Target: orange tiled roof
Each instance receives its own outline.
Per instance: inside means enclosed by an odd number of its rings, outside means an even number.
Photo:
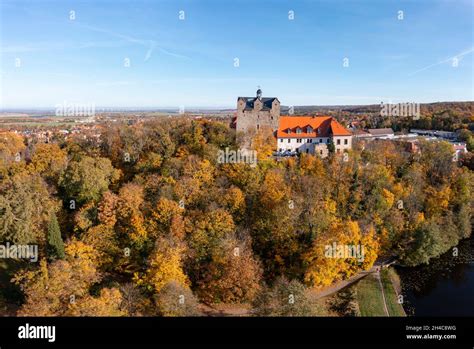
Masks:
[[[330,137],[331,135],[338,136],[349,136],[351,133],[330,116],[281,116],[279,120],[279,127],[277,131],[277,137],[282,138],[303,138],[326,137]],[[312,132],[308,132],[308,126],[312,127]],[[298,126],[301,130],[301,133],[296,133]],[[290,134],[286,133],[288,129],[292,130]]]

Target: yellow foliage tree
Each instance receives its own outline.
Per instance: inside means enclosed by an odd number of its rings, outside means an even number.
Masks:
[[[264,207],[270,209],[279,203],[289,194],[289,190],[281,173],[277,171],[269,171],[266,175],[262,185],[260,196],[260,201]]]
[[[72,302],[66,314],[68,316],[103,316],[101,317],[110,316],[114,317],[119,316],[124,316],[128,314],[120,308],[122,300],[122,296],[119,290],[115,288],[105,288],[100,290],[100,297],[94,297],[87,295],[77,301]]]
[[[172,200],[166,199],[168,198],[161,197],[158,201],[156,205],[151,214],[152,218],[156,224],[156,229],[162,232],[168,232],[171,226],[173,218],[182,214],[183,210],[178,203]]]
[[[117,206],[117,220],[116,227],[119,233],[124,237],[131,240],[131,242],[140,245],[147,239],[147,232],[144,225],[144,218],[142,213],[140,210],[142,204],[144,200],[143,188],[138,184],[128,183],[122,187],[119,193],[119,200]]]
[[[369,230],[365,235],[361,233],[358,223],[353,221],[349,221],[346,223],[334,222],[326,232],[317,236],[310,250],[304,254],[303,258],[306,268],[304,279],[307,284],[311,286],[324,286],[329,285],[335,281],[349,277],[361,270],[365,270],[370,268],[376,260],[379,246],[373,229]]]
[[[162,239],[157,241],[157,244],[148,261],[149,265],[145,275],[141,276],[135,274],[134,279],[137,285],[144,286],[151,291],[159,292],[168,282],[175,281],[182,285],[189,286],[189,281],[182,269],[181,255],[183,251],[181,247],[173,246],[168,242]]]
[[[54,179],[58,179],[62,171],[66,168],[67,162],[67,155],[66,151],[62,150],[57,144],[53,143],[41,143],[36,145],[33,155],[31,157],[31,162],[29,165],[30,170],[38,173],[47,178]]]
[[[48,265],[45,260],[40,260],[40,267],[35,270],[25,270],[16,274],[12,281],[21,286],[25,296],[25,302],[18,312],[18,316],[63,316],[67,314],[72,304],[84,297],[88,296],[89,289],[91,285],[100,280],[100,275],[96,269],[98,255],[94,248],[79,241],[74,240],[65,246],[66,260],[57,260]]]

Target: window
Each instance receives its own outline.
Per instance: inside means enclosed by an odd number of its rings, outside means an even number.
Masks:
[[[311,127],[309,125],[307,128],[307,133],[312,133],[313,131]]]
[[[312,143],[313,140],[311,139],[307,139],[307,143]]]
[[[259,124],[257,124],[257,130],[259,130]]]
[[[296,130],[297,135],[298,134],[301,134],[301,129],[298,127]]]
[[[301,143],[302,141],[301,137],[300,139],[299,137],[297,140],[297,143]]]
[[[288,139],[288,143],[290,143],[290,139]]]
[[[337,145],[340,145],[340,141],[342,140],[338,139],[337,140]]]
[[[328,138],[326,142],[328,145],[330,143],[330,139]]]
[[[323,141],[320,137],[319,142],[319,143],[323,143],[321,142]]]
[[[309,149],[306,149],[306,153],[309,153]]]
[[[281,142],[285,141],[281,138],[280,141]]]
[[[291,133],[291,129],[287,129],[287,133],[290,134]]]
[[[344,142],[345,145],[349,144],[348,143],[348,139],[345,139]]]

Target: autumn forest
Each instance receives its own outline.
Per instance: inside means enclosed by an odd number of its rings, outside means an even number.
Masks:
[[[16,259],[1,260],[0,313],[12,316],[199,316],[207,304],[249,304],[254,315],[271,316],[326,315],[326,310],[311,295],[315,291],[370,268],[378,260],[396,257],[402,265],[412,266],[427,263],[470,235],[473,194],[473,171],[453,161],[451,144],[443,142],[423,142],[419,153],[410,153],[397,143],[382,140],[362,146],[356,145],[344,156],[332,153],[326,160],[310,154],[278,159],[272,157],[274,142],[271,134],[259,133],[250,141],[259,158],[255,167],[245,163],[218,163],[218,150],[239,149],[241,140],[225,122],[177,117],[171,123],[164,117],[136,124],[103,124],[99,137],[79,136],[53,139],[48,143],[28,142],[16,133],[3,132],[0,137],[0,241],[18,245],[33,244],[38,245],[39,259],[37,263]],[[324,247],[333,243],[365,246],[364,260],[326,258]],[[293,304],[286,302],[289,293],[299,300]]]

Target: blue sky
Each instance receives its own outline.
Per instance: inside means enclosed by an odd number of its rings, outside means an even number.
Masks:
[[[353,104],[474,100],[473,79],[473,5],[471,0],[440,1],[434,0],[392,1],[388,0],[264,1],[159,0],[151,1],[42,1],[2,0],[0,6],[1,101],[4,108],[39,107],[53,107],[59,103],[93,103],[97,106],[134,107],[235,107],[237,96],[253,96],[260,85],[265,96],[278,96],[283,105],[334,104]],[[294,19],[290,20],[288,11],[294,11]],[[180,11],[184,11],[184,20],[179,19]],[[398,19],[399,11],[403,11],[403,20]],[[75,11],[75,19],[70,19],[71,11]],[[127,58],[131,64],[124,67]],[[343,66],[347,57],[348,67]]]

